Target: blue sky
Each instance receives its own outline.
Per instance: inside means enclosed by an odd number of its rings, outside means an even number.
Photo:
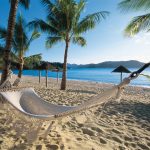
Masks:
[[[105,61],[124,60],[137,60],[145,62],[149,62],[150,50],[150,33],[146,33],[144,32],[139,34],[132,38],[124,37],[123,32],[124,29],[133,16],[139,15],[143,13],[129,13],[123,14],[117,9],[117,5],[121,0],[88,0],[86,8],[84,11],[83,16],[95,12],[104,10],[111,12],[107,19],[102,21],[95,29],[90,31],[84,35],[87,41],[87,46],[83,47],[76,45],[71,44],[69,50],[68,63],[85,64],[90,63],[97,63]],[[42,35],[39,39],[33,42],[30,47],[28,52],[26,54],[27,56],[33,54],[42,53],[42,58],[47,61],[54,62],[63,62],[64,51],[65,45],[62,43],[58,44],[50,49],[45,49],[45,35]],[[18,9],[18,13],[21,12],[25,18],[26,22],[31,21],[36,18],[45,19],[46,13],[43,7],[40,3],[40,0],[31,0],[30,10],[25,10],[19,7]],[[9,10],[9,5],[8,0],[0,0],[0,26],[7,26],[7,22]]]

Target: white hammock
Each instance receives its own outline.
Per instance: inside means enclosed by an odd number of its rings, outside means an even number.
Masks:
[[[121,92],[121,89],[125,86],[129,84],[131,79],[129,78],[125,78],[122,83],[121,83],[117,86],[115,86],[112,88],[90,99],[89,101],[85,102],[84,103],[77,106],[64,106],[52,104],[48,102],[47,102],[41,98],[35,93],[34,89],[30,88],[23,89],[19,91],[9,91],[2,90],[0,91],[0,95],[7,101],[15,108],[22,113],[27,116],[42,119],[48,119],[48,120],[72,114],[73,113],[81,111],[85,109],[93,107],[108,101],[109,99],[113,97],[117,97],[118,98]]]

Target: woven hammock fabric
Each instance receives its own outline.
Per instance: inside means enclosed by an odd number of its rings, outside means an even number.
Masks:
[[[37,95],[33,88],[26,88],[18,91],[16,90],[12,91],[6,90],[8,91],[2,90],[1,90],[0,94],[3,98],[5,100],[11,104],[12,106],[25,115],[32,117],[44,119],[53,119],[59,117],[65,116],[73,113],[81,111],[85,109],[89,109],[90,108],[101,104],[107,102],[110,98],[118,96],[118,94],[122,88],[130,83],[130,79],[129,78],[125,78],[122,83],[121,83],[117,86],[115,86],[92,98],[86,102],[83,103],[77,106],[63,106],[49,103],[44,100]]]

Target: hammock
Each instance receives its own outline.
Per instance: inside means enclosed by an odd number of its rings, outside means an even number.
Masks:
[[[117,85],[110,89],[92,98],[88,101],[81,104],[77,106],[64,106],[52,104],[45,101],[37,95],[33,88],[26,88],[19,91],[14,90],[16,91],[2,90],[0,91],[0,95],[16,109],[20,112],[27,116],[35,118],[43,119],[47,119],[49,120],[64,116],[69,115],[76,112],[82,111],[89,108],[99,105],[106,102],[111,98],[114,97],[119,98],[124,87],[130,83],[130,81],[138,77],[141,72],[150,65],[150,63],[149,63],[145,65],[137,71],[132,73],[129,77],[124,79],[119,85]]]

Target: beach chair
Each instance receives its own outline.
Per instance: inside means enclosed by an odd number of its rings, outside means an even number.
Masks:
[[[14,89],[2,89],[0,90],[0,94],[4,100],[2,101],[5,101],[9,103],[18,112],[27,118],[34,120],[38,119],[39,120],[46,120],[50,121],[75,113],[97,106],[103,103],[105,103],[113,97],[119,99],[124,88],[126,86],[130,83],[130,81],[138,77],[141,72],[150,65],[150,62],[149,65],[145,65],[137,71],[132,73],[129,77],[125,78],[119,85],[115,85],[115,86],[92,98],[88,101],[81,104],[77,106],[63,106],[49,103],[44,100],[38,96],[38,95],[34,90],[33,88],[28,88],[22,89],[20,90],[16,88]],[[47,135],[48,131],[47,131],[45,135]],[[50,128],[47,129],[50,130]]]

